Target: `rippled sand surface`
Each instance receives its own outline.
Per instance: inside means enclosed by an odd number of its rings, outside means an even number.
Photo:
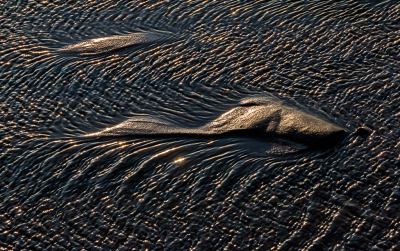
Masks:
[[[0,249],[5,250],[317,250],[400,250],[400,244],[400,142],[400,4],[396,1],[361,0],[329,1],[82,1],[68,4],[63,1],[10,1],[0,1]],[[136,116],[150,116],[186,127],[197,127],[213,121],[246,97],[271,93],[283,99],[291,100],[349,130],[350,134],[332,148],[322,151],[317,149],[291,154],[253,137],[221,137],[209,138],[187,137],[128,137],[88,139],[81,136],[104,130]],[[60,49],[97,39],[164,32],[172,35],[168,40],[129,46],[97,55],[60,55]],[[371,128],[371,135],[358,135],[353,132],[360,126]]]

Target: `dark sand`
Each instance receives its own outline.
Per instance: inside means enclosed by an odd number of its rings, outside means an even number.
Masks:
[[[398,1],[207,1],[79,1],[75,4],[53,1],[0,1],[0,248],[6,250],[339,250],[398,250],[400,235],[399,137],[400,105],[400,6]],[[294,100],[312,114],[349,130],[349,134],[334,146],[324,150],[316,148],[300,152],[286,150],[294,144],[280,146],[256,137],[117,137],[89,139],[83,135],[101,131],[138,116],[149,116],[181,127],[196,128],[212,121],[247,97],[272,93],[287,102]],[[174,35],[170,40],[130,46],[96,55],[62,54],[59,49],[93,39],[164,30]],[[361,126],[367,128],[354,133]]]

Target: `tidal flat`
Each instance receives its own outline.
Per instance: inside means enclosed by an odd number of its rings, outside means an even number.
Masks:
[[[400,250],[400,128],[400,3],[396,1],[361,0],[259,1],[95,1],[10,1],[0,1],[0,249],[7,250],[365,250]],[[285,106],[319,118],[347,132],[327,147],[307,147],[307,136],[295,141],[290,133],[277,140],[258,136],[260,132],[242,135],[195,137],[172,134],[161,137],[131,134],[103,137],[84,137],[144,117],[178,128],[200,128],[206,133],[205,126],[225,126],[223,115],[232,110],[257,112],[269,105],[251,107],[258,102],[245,100],[271,95],[277,97]],[[272,116],[270,132],[296,121],[296,115],[283,124],[280,116]],[[132,34],[168,34],[168,39],[153,37],[148,41],[132,39]],[[241,126],[231,116],[229,127]],[[97,43],[108,40],[111,44]]]

